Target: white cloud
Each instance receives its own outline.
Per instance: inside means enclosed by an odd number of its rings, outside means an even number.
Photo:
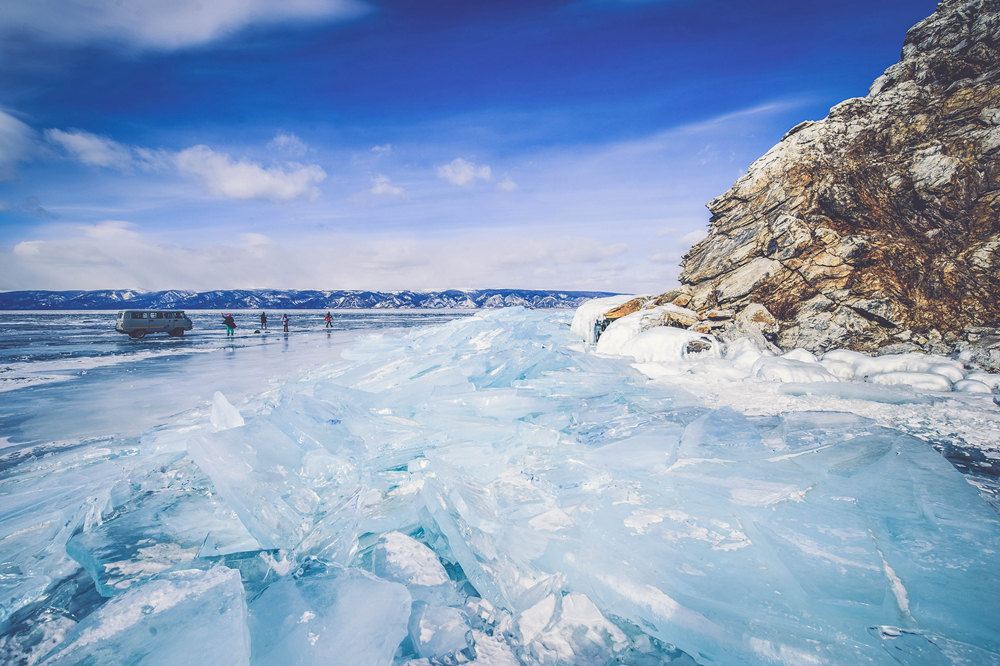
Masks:
[[[178,152],[175,157],[176,166],[181,173],[198,179],[209,192],[217,196],[234,199],[249,199],[262,198],[276,200],[289,200],[301,197],[315,197],[318,193],[317,185],[327,177],[325,171],[317,165],[290,163],[283,167],[264,167],[255,162],[247,160],[235,160],[227,154],[215,151],[205,145],[198,145]]]
[[[284,132],[279,132],[267,145],[269,149],[279,152],[290,157],[299,158],[303,156],[308,152],[309,148],[298,136],[292,133]]]
[[[125,145],[110,138],[79,130],[47,129],[44,134],[49,142],[61,148],[67,155],[85,165],[128,171],[134,168],[163,172],[175,170],[182,175],[194,178],[212,195],[233,199],[267,199],[285,201],[303,197],[314,198],[318,193],[316,186],[326,178],[326,172],[318,165],[289,162],[281,166],[266,167],[248,159],[237,160],[222,152],[216,151],[204,145],[196,145],[177,152]],[[301,153],[308,149],[294,134],[280,133],[267,145],[271,150],[289,153]]]
[[[379,174],[372,179],[372,186],[370,190],[371,193],[380,196],[386,196],[397,197],[405,194],[405,190],[401,187],[394,185],[389,178],[383,175]]]
[[[133,163],[132,152],[130,148],[109,138],[79,130],[47,129],[44,134],[48,141],[58,146],[73,158],[87,165],[125,170],[131,167]]]
[[[506,192],[512,192],[517,190],[519,186],[516,182],[509,177],[506,177],[499,181],[498,181],[496,186],[498,190]]]
[[[437,167],[437,176],[455,185],[464,187],[479,181],[489,181],[493,178],[491,166],[485,165],[479,165],[461,158],[456,158],[452,162]]]
[[[0,181],[13,177],[17,165],[27,159],[31,150],[34,136],[34,132],[29,126],[13,116],[0,109]]]
[[[342,232],[278,240],[258,232],[243,232],[224,244],[198,244],[193,236],[180,243],[165,242],[126,222],[114,220],[81,227],[52,227],[10,248],[0,247],[0,289],[94,289],[115,287],[145,289],[287,288],[402,289],[477,288],[503,286],[527,288],[604,289],[622,278],[628,263],[625,244],[565,233],[526,238],[521,230],[471,229],[436,237],[426,235],[350,233]]]
[[[102,41],[121,42],[152,49],[177,49],[205,43],[236,32],[249,26],[352,18],[366,11],[366,6],[358,0],[232,0],[129,0],[124,2],[85,0],[33,0],[24,2],[6,2],[4,6],[0,33],[30,32],[52,41],[75,43]]]
[[[377,155],[384,155],[391,154],[394,148],[392,144],[387,143],[385,144],[376,145],[371,147],[371,152]]]

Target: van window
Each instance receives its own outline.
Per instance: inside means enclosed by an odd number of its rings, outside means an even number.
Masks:
[[[132,319],[141,319],[145,318],[146,313],[140,312],[133,312],[131,316]]]

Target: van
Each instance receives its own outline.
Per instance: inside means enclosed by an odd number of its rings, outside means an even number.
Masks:
[[[182,311],[127,310],[118,312],[115,329],[120,333],[129,335],[132,339],[139,339],[150,333],[166,333],[173,337],[180,337],[193,328],[193,321]]]

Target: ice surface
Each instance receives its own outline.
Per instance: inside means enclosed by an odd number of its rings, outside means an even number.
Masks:
[[[169,573],[131,589],[98,609],[74,627],[62,645],[44,661],[50,664],[133,664],[143,663],[185,666],[192,664],[248,664],[250,660],[250,640],[246,620],[247,611],[239,574],[231,569],[217,567],[207,571],[191,570]]]
[[[564,595],[551,594],[520,614],[518,624],[522,641],[531,660],[539,664],[606,664],[623,652],[628,644],[625,634],[604,616],[588,597],[578,593],[571,593]]]
[[[434,606],[418,601],[413,610],[409,625],[409,636],[417,655],[422,658],[444,658],[464,652],[470,652],[473,645],[471,638],[471,631],[463,614],[457,608],[442,606]]]
[[[974,487],[926,442],[852,413],[792,410],[758,416],[707,404],[673,380],[743,382],[756,364],[825,374],[834,360],[853,371],[867,361],[841,353],[818,363],[799,353],[785,358],[735,342],[720,356],[669,353],[669,361],[644,363],[676,373],[652,382],[628,360],[580,350],[565,314],[507,309],[424,329],[367,337],[329,365],[320,365],[253,400],[240,399],[240,424],[229,401],[213,401],[127,444],[106,442],[14,459],[18,484],[0,478],[4,609],[17,638],[47,626],[46,642],[66,663],[118,654],[135,661],[139,635],[161,661],[228,652],[218,663],[529,663],[874,663],[1000,660],[1000,620],[997,615],[1000,518]],[[925,411],[947,398],[904,387],[854,381],[781,383],[790,394]],[[892,362],[949,382],[939,358],[921,366],[912,359]],[[993,406],[988,396],[952,393],[948,400]],[[53,607],[73,610],[52,618]]]
[[[410,595],[403,585],[382,580],[357,570],[344,570],[297,578],[285,578],[269,586],[250,606],[250,626],[253,638],[253,663],[258,664],[352,664],[376,666],[392,663],[397,648],[407,634],[407,625],[411,609]]]

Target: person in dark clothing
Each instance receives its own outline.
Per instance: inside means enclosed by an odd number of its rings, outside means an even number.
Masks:
[[[223,322],[226,328],[226,337],[234,337],[235,333],[235,330],[237,326],[233,316],[231,313],[225,313],[223,316]]]
[[[326,328],[332,328],[332,315],[330,311],[327,311],[327,312],[324,317],[325,327]]]
[[[283,314],[282,317],[283,330],[285,333],[289,332],[289,318],[287,314]]]
[[[267,330],[267,317],[266,312],[262,311],[260,314],[260,320],[261,330]]]

